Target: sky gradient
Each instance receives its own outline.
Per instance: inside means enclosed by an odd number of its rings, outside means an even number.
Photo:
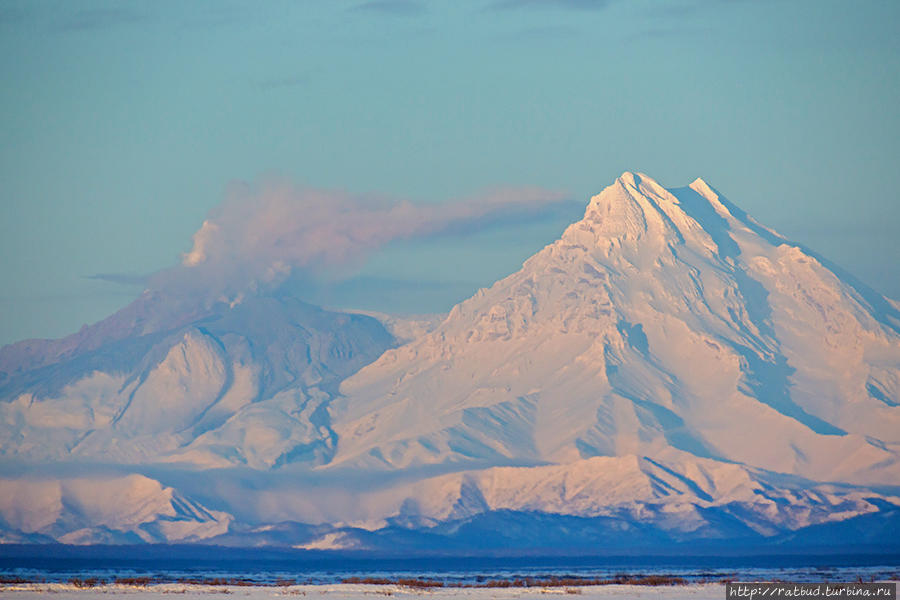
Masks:
[[[2,184],[0,344],[30,337],[59,337],[106,316],[136,297],[148,276],[181,262],[202,222],[240,187],[288,181],[294,189],[444,206],[521,188],[570,201],[526,218],[490,219],[379,243],[329,282],[303,280],[296,293],[316,302],[400,312],[439,312],[514,269],[581,215],[588,200],[625,170],[643,171],[671,188],[701,177],[759,220],[831,259],[881,292],[900,299],[900,164],[900,38],[897,34],[900,3],[773,0],[475,0],[436,3],[407,0],[266,2],[0,2],[0,180]]]

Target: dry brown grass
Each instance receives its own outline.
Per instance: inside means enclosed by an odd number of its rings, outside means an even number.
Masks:
[[[427,588],[450,587],[475,588],[515,588],[538,587],[562,587],[578,590],[571,592],[567,589],[567,593],[581,593],[577,588],[586,586],[617,585],[661,586],[688,584],[687,580],[680,577],[662,575],[636,576],[618,575],[612,578],[602,579],[593,579],[569,577],[564,577],[497,579],[471,584],[446,584],[440,581],[433,580],[400,578],[396,579],[369,577],[351,577],[343,579],[341,583],[372,585],[397,585],[412,588]]]
[[[433,580],[409,578],[403,578],[393,579],[368,577],[364,578],[356,577],[350,577],[342,580],[342,583],[349,584],[380,585],[397,585],[406,587],[420,589],[445,587],[444,582]]]
[[[69,579],[69,583],[77,588],[83,589],[88,588],[92,588],[104,582],[96,577],[90,577],[88,578],[73,578]]]
[[[156,578],[145,576],[138,577],[116,577],[113,582],[120,585],[125,585],[141,587],[145,587],[154,583],[161,583],[162,581]]]

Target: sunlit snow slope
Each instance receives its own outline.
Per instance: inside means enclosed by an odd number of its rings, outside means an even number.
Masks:
[[[900,484],[900,338],[897,305],[838,276],[814,256],[754,222],[699,179],[689,187],[668,191],[646,176],[626,173],[589,203],[584,219],[570,226],[560,238],[527,261],[522,269],[455,307],[441,327],[411,343],[388,352],[345,382],[332,411],[340,442],[334,463],[379,468],[398,468],[431,463],[504,462],[565,463],[596,456],[673,456],[676,451],[819,480],[877,484]]]
[[[250,298],[236,306],[216,305],[197,318],[165,329],[163,323],[121,339],[119,327],[131,327],[132,321],[153,322],[161,307],[147,305],[145,298],[95,326],[58,342],[42,342],[50,349],[67,348],[61,359],[33,368],[12,368],[31,358],[17,346],[28,346],[28,342],[6,347],[1,365],[8,377],[0,392],[7,400],[0,405],[0,456],[46,462],[74,460],[122,463],[174,462],[203,467],[243,465],[261,469],[294,462],[326,463],[333,455],[335,438],[325,407],[341,379],[377,357],[395,340],[375,318],[326,311],[293,299],[275,296]]]
[[[900,307],[808,250],[759,224],[699,179],[687,187],[667,190],[645,175],[626,173],[589,202],[584,218],[510,275],[460,304],[436,327],[384,318],[396,338],[372,317],[328,312],[276,293],[205,309],[145,296],[123,311],[64,340],[23,342],[0,350],[0,531],[6,541],[61,541],[71,543],[190,541],[245,545],[269,544],[314,549],[568,551],[654,547],[716,539],[779,545],[865,542],[880,550],[900,537]]]

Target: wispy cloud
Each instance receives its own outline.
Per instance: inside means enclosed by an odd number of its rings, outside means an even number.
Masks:
[[[587,10],[602,10],[607,8],[613,3],[612,0],[498,0],[492,4],[492,8],[507,10],[523,9],[527,8],[534,9],[564,9]]]
[[[268,19],[278,18],[279,12],[276,8],[275,3],[266,3],[264,11],[258,6],[248,3],[202,2],[184,3],[184,5],[192,9],[185,14],[181,22],[182,26],[190,29],[211,30],[217,30],[223,28],[245,28],[251,25],[258,25]]]
[[[562,40],[581,35],[580,30],[574,27],[561,25],[545,25],[547,26],[534,27],[518,30],[506,36],[507,40],[522,42],[537,42],[551,40]]]
[[[656,27],[640,30],[627,36],[624,41],[628,43],[637,42],[645,42],[651,40],[669,40],[673,38],[685,38],[690,37],[709,36],[713,31],[712,29],[689,26],[676,27]]]
[[[65,32],[92,31],[106,29],[120,26],[137,24],[148,20],[147,15],[128,6],[123,6],[114,8],[102,8],[78,10],[61,18],[55,25],[56,30]]]
[[[85,276],[86,279],[102,281],[123,285],[145,285],[150,277],[147,275],[120,273],[99,273]]]
[[[16,25],[25,22],[29,14],[20,6],[4,5],[0,5],[0,26],[5,25]]]
[[[308,85],[310,81],[309,75],[304,74],[295,75],[284,77],[266,79],[258,82],[259,88],[263,90],[270,90],[284,88],[300,87]]]
[[[364,11],[394,16],[416,16],[424,13],[426,10],[424,3],[413,0],[371,0],[352,7],[353,10],[360,11]]]
[[[343,192],[294,187],[281,182],[259,186],[243,185],[238,187],[227,201],[212,211],[194,235],[191,249],[183,255],[181,265],[158,273],[148,279],[148,288],[185,296],[201,296],[207,301],[229,301],[280,285],[290,276],[310,280],[334,279],[349,276],[375,251],[394,241],[423,239],[441,235],[464,235],[488,228],[531,221],[572,210],[567,197],[559,192],[536,188],[505,188],[454,201],[439,203],[415,203],[405,200],[348,194]]]
[[[785,0],[673,0],[668,2],[657,2],[646,5],[643,10],[648,16],[679,19],[692,17],[704,12],[752,4],[776,4]]]

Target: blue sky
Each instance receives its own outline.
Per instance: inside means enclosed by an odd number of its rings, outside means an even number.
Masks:
[[[391,243],[356,264],[349,280],[307,290],[313,300],[400,311],[440,311],[513,269],[580,215],[587,200],[625,170],[643,171],[668,186],[681,186],[701,176],[760,221],[820,252],[885,294],[900,298],[900,197],[900,37],[897,32],[900,4],[894,1],[692,0],[471,0],[455,2],[301,0],[289,2],[0,2],[0,180],[2,184],[0,342],[63,335],[109,314],[135,297],[142,287],[90,277],[96,274],[146,275],[177,263],[207,214],[226,199],[235,182],[289,181],[293,185],[437,204],[476,197],[491,190],[527,187],[565,194],[572,202],[542,216]]]

